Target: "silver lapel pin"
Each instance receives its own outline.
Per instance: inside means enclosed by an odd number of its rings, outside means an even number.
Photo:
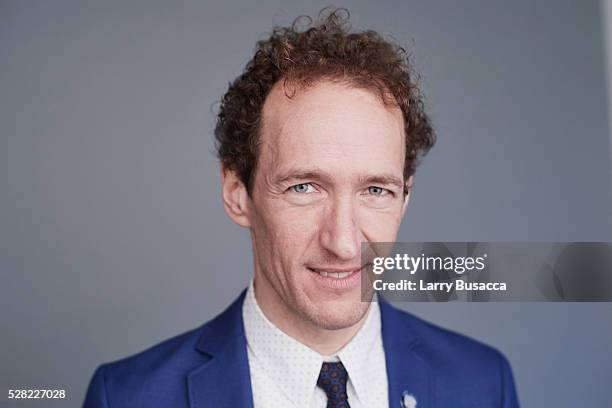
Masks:
[[[416,408],[417,404],[417,400],[416,399],[413,395],[406,391],[405,390],[402,394],[401,399],[401,407],[404,408]]]

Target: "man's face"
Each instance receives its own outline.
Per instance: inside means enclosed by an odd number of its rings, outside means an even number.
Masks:
[[[248,213],[254,248],[256,286],[262,286],[263,292],[275,295],[273,299],[263,300],[321,328],[338,329],[353,326],[364,316],[369,304],[361,301],[361,242],[395,241],[405,206],[403,170],[405,153],[403,117],[400,108],[384,106],[379,96],[369,91],[331,82],[322,82],[310,88],[298,90],[292,99],[287,98],[281,85],[274,87],[264,104],[259,156]]]

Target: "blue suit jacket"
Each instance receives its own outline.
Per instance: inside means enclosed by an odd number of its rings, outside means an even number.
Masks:
[[[84,404],[86,408],[153,407],[230,408],[242,407],[251,408],[253,404],[245,335],[242,317],[243,294],[219,316],[199,328],[165,341],[136,355],[114,362],[102,365],[96,370],[90,384]],[[416,399],[418,408],[447,407],[457,408],[498,407],[509,408],[518,406],[512,374],[507,360],[496,350],[466,337],[432,325],[380,301],[382,332],[388,380],[388,395],[390,407],[401,407],[402,393],[410,393]]]

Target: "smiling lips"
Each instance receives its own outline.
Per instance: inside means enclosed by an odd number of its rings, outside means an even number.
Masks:
[[[322,277],[326,277],[336,279],[342,279],[346,278],[355,273],[359,272],[363,268],[359,267],[345,268],[340,269],[334,268],[307,268],[315,273],[318,273]]]
[[[312,276],[319,286],[320,288],[334,291],[337,295],[346,291],[351,291],[360,285],[362,267],[358,266],[338,268],[324,266],[315,268],[308,267],[308,271],[312,272]]]

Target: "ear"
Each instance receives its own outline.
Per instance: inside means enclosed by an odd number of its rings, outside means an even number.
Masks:
[[[409,179],[405,182],[407,191],[408,191],[404,198],[404,201],[402,209],[402,218],[403,218],[407,209],[408,203],[409,203],[412,191],[413,181],[414,175],[413,175],[409,177]]]
[[[221,164],[221,176],[222,198],[225,211],[234,222],[239,225],[245,227],[249,227],[251,226],[248,215],[249,203],[249,198],[246,187],[235,172],[225,168]]]

